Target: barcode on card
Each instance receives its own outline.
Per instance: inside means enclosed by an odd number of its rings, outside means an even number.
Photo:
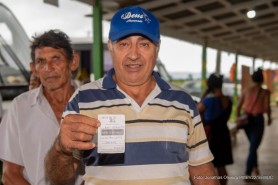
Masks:
[[[106,136],[107,136],[110,135],[108,136],[115,135],[124,135],[124,129],[102,129],[101,131],[101,135]]]

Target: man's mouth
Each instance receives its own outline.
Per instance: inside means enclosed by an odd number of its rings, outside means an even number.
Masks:
[[[135,69],[141,67],[141,65],[137,64],[129,64],[125,66],[129,67],[127,68]]]

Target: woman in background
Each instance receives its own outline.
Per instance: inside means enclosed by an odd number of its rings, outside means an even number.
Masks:
[[[239,117],[242,110],[250,115],[249,122],[250,120],[250,124],[246,127],[244,129],[250,144],[248,157],[247,159],[245,175],[251,176],[252,172],[256,175],[260,174],[258,166],[258,160],[257,151],[261,142],[263,136],[264,128],[264,118],[263,113],[267,113],[268,118],[267,122],[269,126],[272,120],[271,119],[270,95],[269,90],[264,89],[261,87],[264,81],[262,69],[259,69],[252,74],[252,79],[254,84],[245,90],[243,91],[242,95],[239,100],[237,108],[237,117]]]
[[[229,130],[227,124],[229,118],[231,113],[232,107],[232,102],[230,98],[222,93],[223,76],[215,73],[211,74],[207,81],[207,89],[203,95],[201,101],[198,105],[199,112],[202,116],[202,120],[204,125],[209,143],[209,146],[214,156],[213,164],[217,170],[219,176],[221,176],[220,181],[220,185],[226,185],[228,180],[224,177],[227,176],[227,171],[225,166],[233,163],[231,140]]]

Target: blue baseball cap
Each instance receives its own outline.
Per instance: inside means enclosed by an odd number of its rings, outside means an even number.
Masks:
[[[156,44],[160,43],[160,31],[159,22],[157,18],[150,12],[149,11],[138,6],[130,6],[132,7],[127,7],[122,9],[115,13],[115,14],[112,18],[110,27],[109,38],[112,41],[116,41],[120,39],[129,35],[136,34],[142,35],[146,37]]]

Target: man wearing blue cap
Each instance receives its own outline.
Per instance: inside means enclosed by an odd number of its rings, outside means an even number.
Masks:
[[[64,112],[60,132],[45,160],[45,164],[48,177],[53,184],[70,184],[75,178],[79,160],[85,163],[85,171],[84,180],[87,185],[109,185],[113,184],[130,185],[142,184],[147,185],[168,185],[177,184],[181,185],[194,184],[218,184],[211,162],[213,158],[208,146],[201,120],[195,104],[191,97],[182,90],[166,82],[153,70],[155,66],[160,44],[159,22],[155,16],[148,11],[136,6],[120,9],[112,18],[108,44],[114,67],[101,79],[84,85],[78,89],[70,100]]]

